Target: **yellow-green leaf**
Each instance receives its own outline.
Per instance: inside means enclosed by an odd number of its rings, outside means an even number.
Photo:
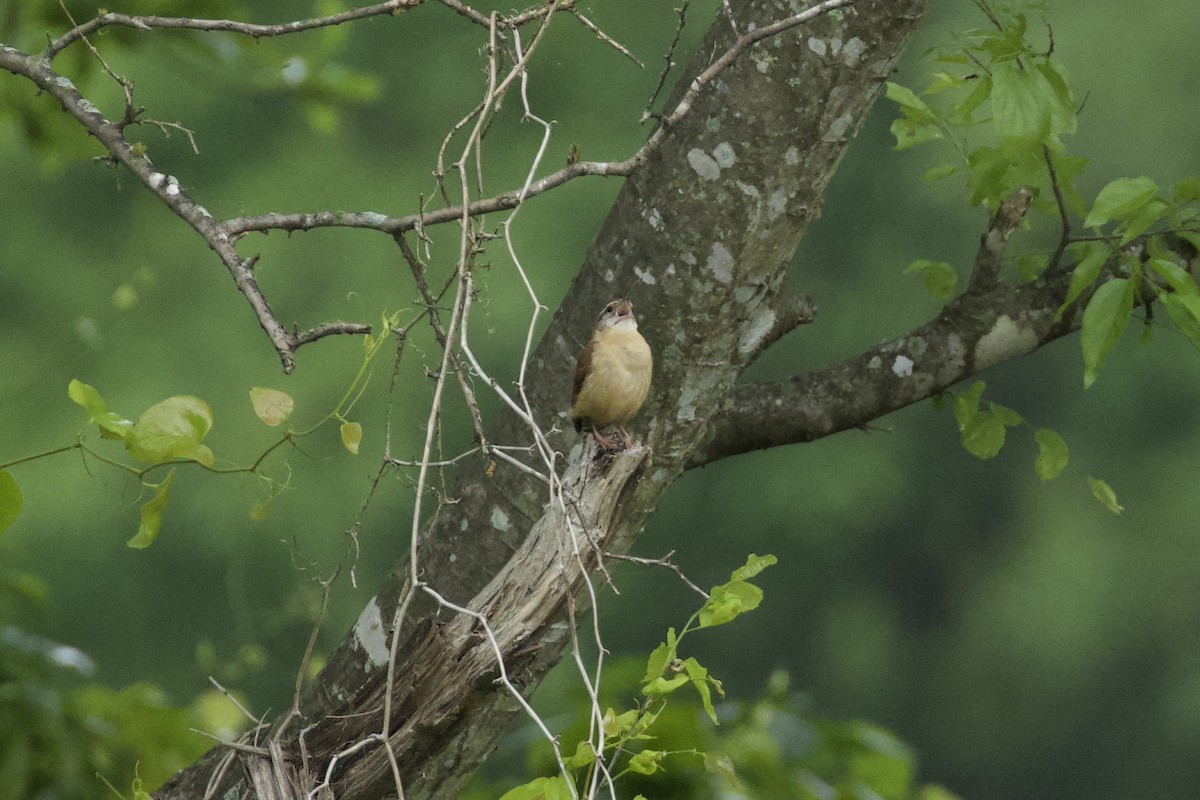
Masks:
[[[514,788],[503,794],[499,800],[573,800],[574,796],[571,789],[562,775],[551,777],[543,777]]]
[[[344,422],[341,426],[340,431],[342,442],[346,449],[352,454],[358,455],[362,436],[362,427],[360,423],[354,422]]]
[[[270,426],[277,426],[289,419],[294,407],[294,399],[285,392],[273,389],[260,387],[254,387],[249,392],[251,401],[256,415],[266,424]]]
[[[0,471],[0,535],[17,519],[21,510],[23,501],[20,489],[14,478],[7,471]]]
[[[1045,481],[1053,479],[1064,469],[1068,462],[1069,452],[1066,443],[1058,433],[1050,429],[1042,429],[1035,431],[1035,440],[1039,449],[1035,462],[1035,468],[1040,480]]]
[[[173,396],[153,406],[141,415],[125,437],[126,450],[134,457],[150,463],[159,463],[176,459],[192,460],[211,467],[214,460],[212,450],[200,443],[211,428],[213,420],[211,409],[204,401],[192,396]]]
[[[1081,329],[1081,343],[1084,365],[1084,387],[1090,387],[1095,381],[1107,355],[1118,342],[1130,319],[1134,296],[1135,284],[1127,279],[1114,279],[1106,282],[1097,289],[1084,311]]]
[[[155,540],[160,532],[163,513],[169,501],[171,486],[176,473],[176,468],[172,468],[163,482],[157,485],[155,496],[141,506],[139,528],[134,537],[127,541],[127,546],[137,549],[142,549],[151,545]]]
[[[1123,507],[1118,502],[1114,490],[1103,480],[1088,476],[1087,480],[1094,497],[1111,512],[1115,514],[1119,514],[1123,511]]]

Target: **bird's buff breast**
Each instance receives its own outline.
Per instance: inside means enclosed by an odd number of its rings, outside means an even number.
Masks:
[[[651,381],[652,359],[650,350],[644,339],[635,331],[614,330],[606,335],[603,345],[593,348],[591,370],[573,409],[574,416],[588,419],[597,427],[624,423],[634,415],[645,401]]]

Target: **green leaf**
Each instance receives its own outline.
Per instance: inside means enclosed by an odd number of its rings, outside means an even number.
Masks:
[[[1039,90],[1043,101],[1049,110],[1051,131],[1056,134],[1061,133],[1074,133],[1076,129],[1076,105],[1068,81],[1054,62],[1047,60],[1039,64],[1036,69],[1040,82]]]
[[[1084,387],[1089,387],[1095,382],[1106,357],[1119,340],[1128,323],[1132,312],[1135,284],[1127,279],[1113,279],[1106,282],[1097,289],[1084,311],[1081,330],[1081,342],[1084,364]]]
[[[777,557],[771,554],[766,554],[762,556],[753,553],[748,556],[745,564],[735,570],[731,574],[731,580],[738,581],[744,581],[755,577],[768,567],[773,566],[777,563]]]
[[[659,645],[650,655],[648,659],[646,672],[642,682],[646,682],[661,676],[668,664],[676,658],[677,648],[677,639],[675,630],[672,626],[667,633],[667,640]]]
[[[888,81],[885,90],[885,96],[902,107],[920,112],[925,112],[929,114],[929,118],[933,120],[933,113],[928,105],[911,90],[903,85]]]
[[[604,735],[606,739],[612,739],[623,735],[632,729],[639,719],[639,711],[635,708],[617,715],[611,707],[605,711],[602,721]]]
[[[278,426],[289,418],[294,408],[294,399],[285,392],[268,388],[254,387],[249,392],[250,397],[255,414],[266,424],[270,426]]]
[[[125,438],[126,449],[134,457],[150,463],[160,463],[176,459],[191,460],[211,467],[214,462],[212,450],[200,443],[211,428],[213,420],[211,410],[205,402],[193,396],[173,396],[153,406],[140,416]]]
[[[1118,246],[1124,246],[1142,234],[1156,223],[1162,220],[1169,210],[1168,204],[1157,198],[1153,198],[1143,205],[1130,220],[1121,226],[1122,235]]]
[[[1119,514],[1123,511],[1123,507],[1118,502],[1115,493],[1111,487],[1103,480],[1088,476],[1087,480],[1094,497],[1098,501],[1114,514]]]
[[[1170,260],[1158,258],[1154,258],[1147,261],[1147,266],[1162,278],[1176,293],[1194,296],[1200,295],[1200,290],[1189,272]]]
[[[646,749],[640,752],[631,758],[629,764],[628,769],[633,772],[645,775],[651,775],[658,771],[660,763],[666,754],[666,752]]]
[[[1067,466],[1069,455],[1068,448],[1062,437],[1054,430],[1042,428],[1035,431],[1035,440],[1039,449],[1035,462],[1035,469],[1040,480],[1047,481],[1057,476]]]
[[[157,539],[161,526],[163,513],[169,501],[171,486],[176,473],[176,468],[172,468],[163,482],[157,485],[155,496],[141,506],[139,528],[136,534],[126,543],[130,548],[143,549],[149,546]]]
[[[647,696],[653,697],[657,697],[669,694],[690,682],[687,675],[683,674],[668,678],[658,677],[646,683],[642,689],[642,693]]]
[[[106,403],[95,388],[76,379],[72,379],[68,388],[68,395],[71,400],[85,409],[89,416],[89,422],[93,422],[98,425],[102,437],[110,439],[123,439],[132,427],[133,423],[108,410]]]
[[[564,760],[565,766],[569,769],[575,769],[589,766],[595,762],[596,754],[591,745],[588,741],[584,740],[577,744],[574,754]]]
[[[683,662],[684,671],[701,697],[703,707],[706,713],[714,724],[719,724],[712,701],[712,689],[716,689],[723,697],[723,688],[720,682],[710,677],[707,670],[694,658],[688,658]]]
[[[1072,272],[1066,298],[1056,313],[1056,320],[1060,320],[1065,310],[1097,279],[1103,266],[1108,260],[1110,252],[1107,246],[1098,242],[1090,242],[1083,245],[1084,256],[1077,264]]]
[[[981,459],[988,459],[997,455],[1004,445],[1006,436],[1006,428],[1001,419],[990,413],[982,412],[977,414],[965,425],[960,424],[961,440],[964,448],[970,453]]]
[[[708,599],[698,615],[699,627],[704,628],[714,627],[731,621],[741,614],[757,608],[763,598],[763,592],[759,587],[744,581],[734,580],[713,588]]]
[[[1157,184],[1146,176],[1137,178],[1123,178],[1112,181],[1099,192],[1084,223],[1086,227],[1097,228],[1112,220],[1121,220],[1131,218],[1154,198],[1158,190]]]
[[[19,486],[9,472],[0,470],[0,534],[4,533],[7,528],[11,526],[18,516],[22,508],[23,500]]]
[[[564,776],[559,775],[552,777],[542,777],[520,786],[513,788],[501,796],[500,800],[573,800],[574,795]]]
[[[1038,72],[1021,67],[1016,60],[999,62],[993,65],[992,76],[993,85],[992,96],[993,123],[999,138],[1034,141],[1039,143],[1051,133],[1051,105],[1047,101],[1048,90]]]
[[[951,109],[951,119],[955,124],[966,125],[971,123],[975,112],[991,95],[993,87],[991,76],[986,76],[977,80],[973,89],[963,100]]]
[[[922,259],[914,261],[903,270],[903,274],[923,274],[926,290],[937,299],[947,300],[953,297],[957,281],[957,275],[953,267],[945,262],[936,262]]]
[[[358,455],[362,436],[362,427],[360,423],[354,422],[344,422],[340,428],[341,439],[346,449],[352,454]]]
[[[1020,425],[1024,423],[1024,419],[1014,410],[993,402],[989,404],[989,411],[994,416],[1004,425],[1008,427]]]
[[[1170,293],[1160,294],[1160,299],[1167,310],[1172,322],[1178,330],[1187,336],[1194,346],[1200,349],[1200,297],[1188,294]]]
[[[1176,183],[1173,194],[1173,201],[1185,203],[1200,200],[1200,177],[1189,177],[1183,179]]]

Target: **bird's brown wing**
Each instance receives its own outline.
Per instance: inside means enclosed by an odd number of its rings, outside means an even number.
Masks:
[[[582,388],[586,378],[591,370],[592,354],[593,350],[594,340],[590,340],[578,356],[574,377],[571,398],[571,405],[574,405]]]

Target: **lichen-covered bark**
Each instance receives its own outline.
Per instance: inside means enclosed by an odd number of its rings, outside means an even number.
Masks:
[[[669,484],[685,469],[704,440],[706,423],[783,317],[795,317],[792,300],[779,297],[783,271],[820,204],[825,187],[924,9],[926,0],[861,0],[851,13],[829,15],[751,48],[706,91],[660,149],[626,182],[584,265],[531,360],[526,389],[541,423],[563,427],[572,363],[600,308],[615,295],[631,297],[657,360],[654,389],[636,427],[643,442],[653,448],[653,461],[620,505],[611,525],[620,534],[609,549],[623,550]],[[472,633],[461,619],[445,613],[435,621],[432,602],[418,592],[399,637],[398,680],[393,689],[393,741],[408,797],[453,797],[514,713],[514,705],[485,675],[472,671],[457,692],[439,690],[433,710],[439,723],[423,728],[428,674],[447,653],[461,653]],[[454,492],[460,502],[444,509],[424,536],[420,550],[423,577],[453,602],[472,606],[488,597],[486,590],[543,514],[545,487],[501,463],[490,478],[483,465],[465,470]],[[400,576],[388,581],[334,655],[303,703],[303,717],[280,734],[291,742],[302,727],[308,763],[323,767],[337,750],[380,730],[386,663],[378,654],[403,589]],[[392,786],[379,748],[342,759],[333,785],[337,796],[378,797]],[[513,661],[518,685],[531,687],[557,659],[564,642],[560,604],[558,624],[543,625],[523,643],[529,659]],[[730,4],[741,31],[787,17],[804,4],[766,0],[735,0]],[[729,48],[735,33],[720,16],[681,80],[677,98],[711,58]],[[174,778],[159,798],[201,797],[214,756]],[[518,420],[507,417],[490,426],[489,440],[509,444],[529,439]],[[491,609],[506,624],[523,625],[520,603]],[[560,434],[555,442],[565,452],[574,447],[575,438]],[[443,648],[431,655],[428,642],[448,636]],[[298,746],[288,752],[298,762]]]

